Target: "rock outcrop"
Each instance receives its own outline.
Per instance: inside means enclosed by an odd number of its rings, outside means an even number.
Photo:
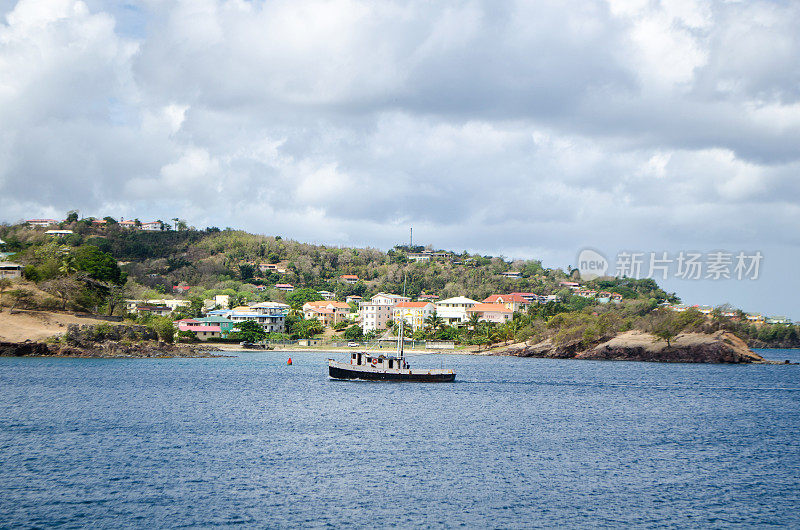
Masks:
[[[744,341],[730,333],[722,331],[712,334],[692,333],[680,334],[668,344],[647,333],[636,331],[628,331],[611,338],[607,337],[587,347],[579,342],[555,345],[549,340],[532,345],[519,346],[499,352],[499,354],[526,357],[568,358],[601,360],[617,360],[663,362],[708,363],[766,363],[765,359],[750,350]]]
[[[69,357],[114,358],[160,358],[183,357],[219,357],[212,353],[213,347],[205,345],[169,344],[161,342],[149,341],[128,344],[114,341],[107,341],[95,343],[82,347],[62,343],[26,342],[0,342],[0,356],[46,356]]]

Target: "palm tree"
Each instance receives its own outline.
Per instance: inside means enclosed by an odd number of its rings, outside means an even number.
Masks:
[[[478,327],[481,321],[480,320],[480,316],[476,313],[471,313],[467,322],[468,328],[474,331],[477,330]]]
[[[426,326],[429,326],[431,330],[435,332],[445,324],[443,320],[435,311],[425,319],[424,323],[425,321]]]

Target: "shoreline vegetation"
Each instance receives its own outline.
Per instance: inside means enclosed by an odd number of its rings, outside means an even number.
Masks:
[[[411,349],[407,353],[418,354],[505,356],[561,359],[696,363],[757,364],[787,364],[788,362],[770,361],[751,351],[744,341],[730,332],[701,333],[693,332],[676,334],[668,343],[653,334],[637,330],[630,330],[602,337],[588,344],[581,340],[556,343],[550,338],[534,344],[524,342],[486,349],[470,347],[449,350]],[[65,333],[50,336],[44,340],[9,341],[0,336],[0,356],[21,357],[128,358],[195,358],[226,357],[225,352],[257,351],[290,352],[315,351],[333,353],[348,353],[361,348],[338,348],[324,344],[307,347],[291,345],[275,345],[268,350],[244,348],[238,344],[212,343],[170,343],[159,340],[159,334],[146,326],[132,324],[69,324]],[[57,314],[39,314],[35,316],[59,324]],[[30,314],[18,314],[20,318],[29,318]],[[391,353],[391,348],[375,351]],[[9,317],[5,316],[5,323],[9,324]]]
[[[418,344],[430,341],[454,343],[455,350],[423,352],[478,355],[508,355],[558,358],[704,362],[763,362],[748,347],[800,348],[800,326],[783,317],[762,318],[731,307],[687,307],[676,294],[663,291],[654,280],[610,277],[582,281],[577,269],[545,268],[539,260],[519,260],[400,244],[389,250],[314,245],[230,229],[210,227],[200,231],[177,219],[174,230],[165,222],[154,232],[111,219],[78,218],[77,212],[70,212],[65,220],[0,225],[0,257],[17,277],[0,279],[0,341],[8,353],[87,356],[209,356],[211,351],[239,350],[238,342],[270,342],[280,351],[331,350],[343,343],[358,342],[360,349],[378,339],[391,340],[398,328],[393,320],[369,326],[358,303],[401,291],[407,276],[407,296],[431,313],[415,322],[411,338]],[[253,319],[235,325],[221,316],[196,328],[215,330],[214,342],[202,342],[208,335],[186,327],[214,309],[246,313],[263,302],[285,303],[279,329],[261,329]],[[437,301],[457,300],[472,303],[461,317],[437,313]],[[339,303],[331,318],[305,309],[323,298]],[[308,338],[319,344],[316,348],[277,345]]]

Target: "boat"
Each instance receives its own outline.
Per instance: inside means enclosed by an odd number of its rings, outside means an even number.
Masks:
[[[349,362],[341,362],[328,358],[329,378],[340,380],[395,381],[400,382],[451,382],[455,380],[455,371],[451,369],[411,369],[405,358],[404,351],[404,330],[405,318],[400,318],[397,352],[395,356],[390,356],[363,351],[351,353]],[[403,293],[405,295],[405,278]]]

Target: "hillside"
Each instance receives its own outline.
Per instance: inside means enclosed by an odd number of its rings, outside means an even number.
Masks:
[[[544,267],[539,260],[512,260],[466,252],[400,245],[386,251],[374,248],[352,248],[309,244],[266,235],[219,228],[148,231],[122,227],[108,217],[106,224],[86,220],[63,222],[54,228],[73,232],[54,236],[46,233],[47,228],[24,225],[0,225],[0,239],[6,242],[1,250],[23,266],[26,282],[0,286],[0,306],[50,310],[76,310],[104,314],[125,315],[124,299],[158,299],[179,297],[192,301],[189,310],[173,316],[197,316],[204,300],[219,294],[229,295],[231,306],[252,302],[271,301],[287,302],[296,310],[308,299],[319,299],[318,291],[329,291],[339,301],[353,294],[367,298],[379,292],[401,293],[407,277],[406,294],[413,299],[423,295],[440,299],[463,296],[480,301],[493,294],[524,293],[555,296],[559,302],[533,305],[526,313],[515,313],[513,320],[500,324],[476,321],[458,328],[435,322],[414,333],[414,339],[454,340],[461,344],[488,345],[503,342],[551,342],[583,348],[633,328],[668,336],[683,332],[713,333],[722,330],[732,332],[752,345],[800,347],[800,328],[791,324],[750,324],[740,312],[714,310],[704,315],[693,309],[680,314],[662,308],[662,304],[679,302],[677,295],[663,291],[654,280],[607,277],[580,284],[583,291],[604,292],[618,297],[620,303],[604,303],[598,298],[579,296],[564,282],[577,281],[579,272]],[[302,315],[290,315],[291,335],[306,334]],[[294,293],[276,286],[291,283]]]

